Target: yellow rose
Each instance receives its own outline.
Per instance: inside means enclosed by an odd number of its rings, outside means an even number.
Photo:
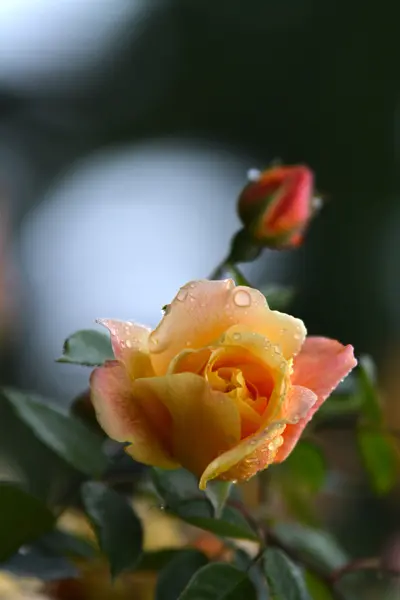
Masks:
[[[91,392],[99,423],[112,439],[129,443],[125,451],[141,463],[166,468],[185,467],[199,477],[202,490],[210,479],[233,480],[246,480],[272,463],[284,460],[292,450],[305,426],[319,406],[356,364],[352,347],[327,338],[306,338],[306,330],[302,321],[286,314],[270,310],[264,296],[257,290],[242,286],[235,287],[233,280],[217,281],[200,280],[189,283],[180,289],[155,331],[141,325],[113,320],[100,320],[110,331],[115,359],[94,370],[91,377]]]

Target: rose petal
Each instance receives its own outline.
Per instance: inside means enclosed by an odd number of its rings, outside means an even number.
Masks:
[[[111,319],[99,319],[98,322],[106,327],[110,332],[111,336],[111,340],[115,358],[123,363],[132,379],[139,377],[153,376],[153,372],[148,351],[148,342],[151,329],[143,325]]]
[[[148,407],[147,413],[135,400],[132,393],[132,384],[123,366],[116,361],[109,361],[102,367],[95,369],[91,376],[91,397],[99,423],[106,433],[113,439],[120,442],[132,442],[126,450],[133,458],[142,463],[167,468],[173,468],[179,465],[172,459],[166,447],[167,443],[164,432],[168,432],[169,423],[168,422],[169,416],[162,405]]]
[[[284,398],[278,405],[279,409],[275,413],[276,420],[270,421],[267,412],[257,433],[243,440],[236,447],[220,456],[210,463],[203,473],[200,482],[200,488],[205,489],[208,481],[215,478],[231,481],[235,480],[240,481],[246,480],[253,476],[259,471],[264,469],[274,462],[278,451],[283,443],[286,430],[290,423],[299,419],[309,411],[311,406],[317,401],[317,397],[312,391],[300,386],[293,386],[283,392]]]
[[[288,425],[284,434],[284,442],[277,454],[276,462],[281,462],[290,454],[305,427],[314,414],[343,378],[356,366],[357,362],[354,357],[352,345],[344,346],[335,340],[319,337],[308,337],[301,351],[294,361],[294,371],[292,379],[293,383],[312,390],[317,396],[318,400],[311,408],[307,415],[296,424]]]
[[[152,363],[155,373],[160,375],[166,373],[171,360],[183,350],[188,348],[197,349],[214,344],[227,329],[238,324],[267,338],[271,343],[279,346],[284,357],[289,358],[299,352],[305,337],[306,331],[302,321],[289,315],[270,310],[264,296],[257,290],[243,286],[235,287],[233,280],[217,281],[200,280],[192,282],[181,288],[156,330],[150,335],[149,346]]]
[[[216,457],[237,444],[240,439],[240,429],[241,425],[239,412],[234,401],[226,395],[219,392],[212,391],[210,387],[201,376],[190,373],[182,373],[173,375],[136,380],[133,386],[134,395],[143,406],[150,400],[156,398],[166,407],[172,418],[172,454],[180,463],[184,467],[200,476],[206,466]]]

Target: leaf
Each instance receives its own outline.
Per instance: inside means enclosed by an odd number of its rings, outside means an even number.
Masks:
[[[291,561],[281,550],[273,548],[268,548],[265,553],[263,559],[264,569],[270,591],[271,600],[311,600],[310,596],[307,589],[304,577],[300,568]]]
[[[348,394],[341,394],[335,393],[329,397],[327,401],[325,401],[317,412],[315,418],[319,420],[325,420],[327,419],[345,415],[356,415],[361,411],[362,403],[362,399],[359,394],[352,393]]]
[[[135,567],[140,560],[142,551],[143,537],[142,524],[127,501],[118,493],[108,488],[104,484],[96,482],[85,482],[80,490],[85,510],[92,524],[97,536],[101,550],[108,557],[112,577],[114,578],[123,571]]]
[[[224,507],[219,518],[215,518],[215,509],[205,493],[198,488],[198,481],[195,476],[183,469],[167,470],[152,468],[151,475],[153,484],[165,507],[177,516],[189,523],[205,530],[224,536],[235,538],[256,540],[257,536],[243,515],[236,509],[229,506]]]
[[[205,494],[211,503],[214,509],[214,515],[216,518],[220,518],[226,502],[229,497],[232,485],[232,482],[217,481],[213,480],[214,481],[209,482],[205,491]]]
[[[19,552],[11,557],[7,562],[1,564],[2,571],[7,571],[18,577],[31,578],[36,578],[46,582],[51,581],[56,581],[75,578],[79,577],[79,572],[76,566],[62,556],[52,555],[44,553],[36,547],[27,547],[23,552]]]
[[[188,471],[184,469],[166,470],[153,467],[150,472],[151,480],[160,498],[165,505],[172,508],[181,501],[193,498],[200,498],[204,497],[204,493],[198,488],[198,481],[194,475]]]
[[[220,518],[216,519],[214,516],[214,511],[212,506],[209,501],[200,499],[201,500],[190,500],[180,503],[172,511],[184,521],[200,528],[211,532],[217,535],[235,538],[252,540],[257,541],[258,537],[242,514],[234,508],[226,506],[223,510]]]
[[[34,394],[22,392],[8,388],[2,391],[18,416],[34,433],[42,442],[68,463],[79,471],[90,476],[100,476],[107,466],[107,460],[102,449],[102,439],[88,428],[79,420],[66,413],[53,404]]]
[[[288,287],[276,285],[272,285],[265,288],[261,289],[261,291],[266,298],[269,306],[271,310],[284,311],[286,310],[288,306],[292,303],[295,296],[295,292],[292,287]]]
[[[330,589],[325,582],[309,571],[305,571],[305,578],[307,586],[313,600],[335,600]]]
[[[399,470],[399,463],[396,451],[395,443],[391,437],[383,432],[370,430],[360,427],[357,432],[357,440],[363,462],[369,476],[370,484],[377,494],[384,494],[389,492],[396,484]]]
[[[287,459],[282,464],[282,470],[286,476],[290,479],[292,486],[298,486],[304,488],[313,493],[318,492],[324,484],[326,475],[326,466],[324,458],[320,449],[315,444],[305,441],[299,441],[296,446]]]
[[[64,343],[63,354],[56,362],[75,364],[86,366],[98,366],[104,364],[105,361],[114,359],[110,338],[107,335],[96,330],[81,330],[71,335]]]
[[[55,520],[54,515],[50,512],[48,508],[35,497],[27,493],[19,487],[7,482],[0,482],[0,561],[4,561],[19,549],[21,545],[30,542],[52,528]]]
[[[289,548],[293,549],[300,557],[303,556],[308,560],[309,564],[318,569],[324,574],[328,574],[341,567],[348,562],[349,558],[336,541],[328,532],[303,526],[295,523],[282,523],[273,527],[273,532],[282,543]]]
[[[36,546],[45,553],[56,555],[76,557],[88,559],[93,558],[96,554],[96,548],[89,542],[82,538],[60,530],[54,530],[49,533],[44,535],[36,542]]]
[[[375,368],[371,358],[366,356],[360,358],[358,370],[358,392],[361,402],[361,410],[362,414],[367,420],[375,425],[379,425],[382,421],[382,413],[378,391],[375,385]]]
[[[201,568],[192,578],[187,586],[177,600],[257,600],[256,591],[249,578],[245,573],[236,567],[228,564],[218,563],[213,563]]]
[[[185,550],[178,553],[165,567],[160,573],[158,577],[155,594],[155,600],[177,600],[193,576],[197,571],[208,563],[207,557],[202,553],[194,549],[192,550]]]
[[[243,550],[241,549],[236,549],[234,557],[234,564],[241,570],[247,573],[257,592],[257,600],[270,600],[265,576],[259,565],[259,561],[256,561]]]
[[[158,571],[164,567],[172,560],[181,553],[181,550],[177,548],[167,548],[165,549],[157,550],[145,552],[143,553],[139,562],[137,566],[137,571]]]

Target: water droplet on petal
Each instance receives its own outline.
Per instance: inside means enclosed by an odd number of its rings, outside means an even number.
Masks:
[[[131,348],[132,347],[132,343],[131,340],[127,339],[129,340],[126,340],[126,346],[127,348]]]
[[[237,341],[241,339],[241,334],[237,332],[233,334],[232,337],[233,339]]]
[[[239,289],[234,293],[233,300],[237,307],[249,307],[251,304],[251,298],[250,293],[245,290]]]
[[[178,293],[176,297],[177,300],[180,301],[184,301],[186,298],[188,294],[188,292],[186,289],[182,288]]]
[[[157,336],[156,332],[154,332],[150,335],[149,340],[149,349],[151,353],[157,354],[162,352],[166,349],[168,345],[168,341],[166,340],[160,340]]]

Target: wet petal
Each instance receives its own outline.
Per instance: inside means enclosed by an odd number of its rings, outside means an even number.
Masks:
[[[102,367],[95,369],[92,373],[90,382],[91,386],[91,397],[99,423],[106,433],[113,439],[120,442],[132,442],[126,451],[135,459],[146,464],[167,468],[175,468],[177,464],[171,457],[166,447],[166,438],[164,432],[168,432],[168,422],[169,416],[162,405],[148,407],[148,414],[135,400],[132,393],[132,384],[123,366],[118,361],[109,361]]]
[[[153,372],[148,351],[148,341],[151,330],[147,327],[139,324],[110,319],[99,319],[98,322],[106,327],[109,331],[111,335],[111,340],[115,358],[124,364],[131,378],[144,377],[153,375]]]
[[[235,287],[233,280],[217,281],[200,280],[189,283],[179,291],[159,325],[150,337],[149,346],[153,366],[156,373],[161,375],[166,372],[172,359],[184,349],[199,349],[216,343],[223,333],[233,325],[243,325],[248,331],[260,334],[279,347],[284,357],[289,358],[298,353],[304,340],[306,332],[303,322],[289,315],[270,310],[264,296],[257,290],[243,286]]]
[[[300,353],[294,360],[293,384],[300,385],[313,391],[317,395],[317,400],[307,413],[297,424],[287,425],[284,436],[284,442],[277,455],[276,462],[281,462],[289,455],[305,427],[319,407],[337,386],[344,377],[356,366],[357,362],[354,356],[352,345],[344,346],[335,340],[318,337],[308,337]]]
[[[133,385],[135,398],[138,398],[142,406],[154,397],[159,400],[169,412],[172,418],[172,453],[182,466],[200,476],[207,465],[215,458],[238,443],[240,439],[240,416],[236,404],[228,395],[213,391],[203,378],[190,372],[138,380]]]

